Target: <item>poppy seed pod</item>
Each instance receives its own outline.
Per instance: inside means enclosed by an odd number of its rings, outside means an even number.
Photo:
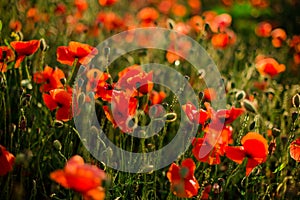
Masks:
[[[59,140],[54,140],[53,143],[54,148],[58,150],[59,151],[61,151],[62,147],[62,146]]]
[[[243,100],[246,96],[246,94],[242,89],[240,92],[239,90],[236,94],[236,96],[235,96],[237,101]]]
[[[41,51],[45,51],[44,52],[48,50],[49,47],[46,42],[44,38],[40,39],[40,47]]]
[[[243,105],[246,110],[253,113],[257,113],[257,111],[253,104],[248,100],[244,99],[246,100],[243,100]]]

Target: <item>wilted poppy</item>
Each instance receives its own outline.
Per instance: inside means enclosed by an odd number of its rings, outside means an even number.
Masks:
[[[176,196],[184,198],[190,198],[197,195],[198,193],[199,186],[198,182],[195,177],[194,174],[196,167],[195,163],[194,162],[191,158],[189,158],[182,161],[181,166],[176,165],[178,164],[172,163],[167,173],[167,177],[170,182],[171,186],[171,190]]]
[[[286,68],[284,64],[279,64],[275,59],[271,58],[258,58],[256,62],[256,68],[261,75],[268,75],[272,77],[273,77],[280,73],[285,71]]]
[[[297,139],[293,141],[290,145],[290,155],[295,161],[300,162],[300,138],[297,138]]]
[[[11,47],[14,49],[17,54],[16,62],[15,64],[15,68],[18,68],[25,57],[33,54],[37,51],[40,45],[40,41],[38,40],[32,40],[30,41],[24,41],[26,42],[20,41],[14,41],[10,43]]]
[[[13,169],[13,166],[15,159],[14,155],[7,151],[6,148],[1,145],[0,146],[0,176],[2,176],[6,174]]]
[[[50,178],[59,184],[66,188],[75,190],[83,195],[84,199],[103,200],[105,197],[105,191],[102,186],[102,182],[106,179],[106,175],[104,171],[95,166],[89,164],[85,164],[83,158],[78,155],[75,155],[69,159],[64,168],[64,169],[57,170],[51,173],[50,174]]]
[[[63,89],[53,89],[55,90],[50,90],[49,94],[44,93],[43,95],[43,99],[45,104],[51,111],[57,108],[58,108],[57,112],[56,113],[56,118],[57,120],[66,121],[70,120],[72,117],[71,110],[71,106],[72,98],[71,93],[68,92]]]
[[[271,36],[272,26],[270,23],[266,22],[261,22],[256,26],[255,31],[256,35],[260,37],[267,37]]]
[[[87,44],[83,44],[78,42],[71,41],[70,43],[69,41],[69,46],[59,46],[57,49],[56,53],[57,57],[57,61],[63,64],[68,64],[66,65],[72,66],[76,58],[77,60],[78,58],[78,62],[83,65],[88,63],[98,52],[99,51],[95,48]]]
[[[152,71],[148,73],[143,70],[141,66],[137,65],[133,65],[133,66],[128,67],[118,73],[119,79],[117,84],[116,85],[117,88],[120,89],[131,92],[131,93],[135,92],[134,94],[138,93],[145,94],[146,94],[151,91],[153,87],[153,83],[152,81],[153,77],[153,73]]]
[[[226,150],[226,156],[230,159],[239,164],[243,164],[242,163],[245,158],[248,158],[246,168],[246,177],[250,174],[254,167],[266,161],[268,153],[268,146],[267,141],[263,136],[258,133],[252,132],[250,132],[244,136],[241,141],[242,146],[227,146],[225,152]]]
[[[48,66],[46,66],[43,72],[38,72],[34,73],[34,82],[39,83],[37,84],[42,84],[40,87],[40,91],[43,92],[48,92],[53,89],[63,88],[64,87],[61,81],[61,80],[65,78],[64,72],[58,68],[56,68],[54,69]]]
[[[2,72],[6,72],[7,70],[7,63],[12,62],[15,58],[14,52],[9,47],[5,46],[0,46],[0,71]]]

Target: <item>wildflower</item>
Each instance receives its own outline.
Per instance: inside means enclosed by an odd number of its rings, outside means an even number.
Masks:
[[[212,18],[210,22],[209,23],[210,29],[211,27],[212,32],[216,33],[225,32],[226,29],[230,26],[232,21],[232,17],[228,14],[227,13],[223,13],[223,14],[218,15]]]
[[[192,103],[188,103],[182,106],[183,111],[184,111],[191,122],[200,124],[204,125],[204,123],[208,120],[210,116],[208,112],[202,109],[197,110],[195,105],[192,104]]]
[[[235,162],[239,164],[243,164],[242,163],[245,158],[248,158],[246,168],[246,176],[248,176],[255,167],[260,164],[265,162],[268,154],[268,146],[267,141],[263,136],[258,133],[252,132],[250,132],[244,136],[241,141],[242,146],[227,146],[225,150],[226,154],[227,157]]]
[[[193,13],[196,13],[200,11],[201,7],[201,1],[199,0],[188,0],[188,4],[193,11]]]
[[[118,0],[98,0],[99,4],[102,6],[110,6],[116,3]]]
[[[137,65],[133,65],[125,69],[118,73],[119,79],[118,83],[117,83],[116,87],[124,90],[133,92],[137,93],[146,94],[152,90],[153,86],[153,81],[152,83],[153,76],[153,72],[146,73],[146,72],[142,70],[141,66]]]
[[[224,49],[225,48],[230,44],[230,38],[228,34],[226,33],[217,33],[219,34],[214,34],[212,37],[211,41],[214,48]]]
[[[149,101],[150,101],[152,105],[159,104],[163,103],[162,102],[166,97],[166,96],[165,92],[162,91],[158,92],[153,90],[153,92],[152,90],[150,94]]]
[[[184,5],[178,4],[174,4],[172,8],[172,13],[176,16],[180,17],[184,17],[186,15],[187,11],[186,7]]]
[[[2,72],[6,72],[7,70],[7,63],[8,63],[14,60],[15,58],[14,52],[8,47],[4,46],[0,46],[0,71]]]
[[[299,137],[290,144],[290,155],[295,161],[300,162],[300,137]]]
[[[85,164],[83,158],[78,155],[75,155],[69,159],[64,168],[65,169],[60,169],[50,173],[50,178],[59,184],[66,188],[72,189],[82,194],[85,200],[86,199],[103,200],[105,197],[105,191],[102,186],[102,182],[106,179],[106,175],[104,171],[95,166],[89,164]]]
[[[146,27],[153,26],[155,25],[155,21],[158,19],[159,15],[159,14],[154,8],[148,7],[146,7],[144,8],[138,12],[137,17],[140,21],[142,27]]]
[[[22,25],[20,21],[18,20],[14,20],[10,21],[9,25],[10,29],[11,29],[15,32],[17,32],[21,31],[22,27]]]
[[[272,45],[276,48],[277,48],[281,47],[283,43],[286,39],[287,37],[286,33],[283,29],[279,28],[274,29],[271,33],[272,39]]]
[[[103,106],[103,109],[106,116],[108,120],[112,123],[114,127],[118,127],[124,132],[132,132],[133,128],[133,127],[129,125],[129,122],[131,122],[135,115],[137,107],[138,102],[137,99],[131,96],[127,93],[123,91],[121,91],[113,90],[111,102],[111,108],[108,107],[110,106]]]
[[[7,151],[6,148],[1,145],[0,146],[0,176],[2,176],[6,174],[13,169],[13,166],[15,159],[14,155]]]
[[[98,12],[96,23],[99,24],[103,25],[104,29],[106,29],[108,31],[117,30],[121,29],[125,27],[123,19],[121,18],[113,12],[100,12],[99,14]]]
[[[78,11],[79,12],[83,12],[83,11],[87,10],[88,6],[88,4],[86,0],[75,0],[74,3]]]
[[[57,57],[57,61],[63,64],[68,64],[66,65],[72,66],[76,58],[77,60],[78,58],[78,62],[83,65],[88,63],[98,52],[99,51],[95,48],[87,44],[83,44],[78,42],[71,41],[68,46],[59,46],[57,49],[56,53]]]
[[[42,84],[40,87],[40,91],[43,92],[48,92],[53,89],[63,88],[63,83],[62,85],[61,80],[65,78],[63,71],[58,68],[56,68],[54,69],[48,66],[46,66],[43,72],[38,72],[34,73],[34,82],[39,83],[37,84]]]
[[[72,118],[71,111],[71,102],[72,100],[71,93],[68,92],[63,89],[54,89],[49,91],[49,94],[45,93],[43,95],[43,99],[46,106],[52,111],[57,108],[58,108],[57,112],[56,113],[56,118],[57,120],[66,121],[70,120]]]
[[[181,166],[176,165],[178,164],[172,163],[167,173],[167,177],[169,180],[171,184],[171,190],[176,196],[184,198],[190,198],[197,195],[199,187],[198,181],[196,179],[194,175],[194,172],[196,167],[194,161],[190,158],[189,158],[182,161]]]
[[[15,64],[15,68],[18,68],[23,60],[25,59],[25,57],[33,54],[37,51],[40,45],[40,41],[38,40],[32,40],[30,41],[25,41],[27,42],[19,41],[14,41],[10,43],[11,47],[14,49],[17,54],[16,62]]]
[[[261,22],[256,26],[255,30],[255,34],[260,37],[267,37],[271,36],[272,26],[270,23],[263,21],[265,22]]]
[[[271,58],[259,58],[257,59],[255,64],[256,68],[261,75],[268,75],[272,77],[273,77],[280,73],[285,71],[286,68],[284,64],[279,64],[275,59]]]
[[[193,16],[191,19],[190,17],[189,24],[194,31],[198,33],[199,33],[203,32],[205,27],[204,28],[204,24],[205,26],[204,21],[201,16],[195,15],[197,16]]]
[[[203,90],[204,94],[204,99],[207,101],[211,101],[216,99],[217,95],[217,94],[214,88],[207,88]]]

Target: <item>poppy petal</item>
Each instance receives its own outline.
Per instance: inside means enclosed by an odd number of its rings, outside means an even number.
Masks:
[[[252,157],[253,158],[264,158],[267,156],[268,150],[268,146],[267,141],[261,134],[252,132],[250,132],[242,138],[241,143],[243,146],[246,154]]]
[[[290,155],[295,161],[300,162],[300,138],[299,138],[295,140],[290,144]]]
[[[48,109],[52,111],[53,110],[57,107],[57,104],[53,99],[51,95],[47,94],[44,93],[42,97],[46,106],[48,107]]]
[[[70,188],[70,187],[66,178],[65,173],[63,170],[57,170],[51,173],[50,174],[50,178],[61,185],[66,188]]]
[[[225,149],[226,157],[230,159],[239,164],[241,164],[243,161],[246,155],[245,154],[244,148],[241,146],[227,146]]]

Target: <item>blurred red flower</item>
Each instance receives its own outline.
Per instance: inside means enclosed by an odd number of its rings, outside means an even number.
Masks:
[[[15,159],[14,155],[7,151],[6,148],[1,145],[0,146],[0,176],[2,176],[6,174],[13,169],[13,166]]]
[[[176,165],[178,164],[172,163],[167,173],[167,177],[169,180],[171,184],[171,190],[176,196],[184,198],[190,198],[197,195],[199,187],[198,181],[196,179],[194,175],[195,170],[196,166],[194,162],[191,158],[189,158],[182,161],[181,166]]]
[[[295,161],[300,162],[300,137],[299,137],[290,144],[290,155]]]
[[[146,7],[144,8],[138,12],[137,17],[140,21],[140,23],[142,27],[146,27],[155,26],[155,21],[158,19],[159,15],[158,11],[155,9],[150,7]]]
[[[285,71],[286,68],[284,64],[279,64],[275,59],[271,58],[266,58],[259,56],[258,56],[255,63],[256,67],[256,68],[261,75],[268,75],[272,77],[273,77],[280,73]]]
[[[69,188],[81,193],[86,200],[90,199],[97,200],[103,200],[105,197],[105,191],[102,186],[102,182],[106,179],[106,175],[104,171],[95,166],[89,164],[85,164],[83,159],[80,155],[75,155],[69,159],[64,168],[64,169],[57,170],[51,173],[50,174],[50,178],[59,184],[66,188]]]
[[[184,111],[191,122],[200,124],[204,125],[207,120],[211,117],[207,111],[202,109],[197,110],[196,106],[189,102],[189,103],[186,104],[182,106],[183,111]]]
[[[271,36],[272,26],[270,23],[263,21],[265,22],[261,22],[258,24],[257,25],[255,29],[255,32],[257,36],[262,37],[267,37]]]
[[[45,104],[49,109],[49,110],[53,111],[54,109],[58,108],[56,115],[56,118],[57,120],[66,121],[70,120],[72,118],[71,107],[72,98],[71,93],[68,92],[63,89],[55,89],[49,91],[49,94],[45,93],[42,95]]]
[[[118,0],[98,0],[99,4],[102,6],[110,6],[116,3]]]
[[[15,68],[18,68],[25,57],[33,54],[37,51],[40,45],[40,41],[38,40],[32,40],[30,41],[24,41],[26,42],[20,41],[14,41],[10,43],[11,47],[14,49],[17,54],[16,62],[15,64]]]
[[[66,65],[72,66],[76,58],[77,60],[78,58],[78,62],[83,65],[88,63],[98,52],[98,50],[90,45],[77,42],[71,41],[68,46],[59,46],[57,49],[56,53],[57,57],[57,61],[63,64],[67,64]]]
[[[227,146],[225,151],[228,158],[239,164],[243,164],[242,163],[245,158],[248,158],[246,168],[246,177],[250,174],[254,167],[266,161],[268,153],[268,146],[267,141],[263,136],[258,133],[252,132],[250,132],[244,136],[241,141],[242,146]]]
[[[15,58],[14,52],[9,47],[5,46],[0,46],[0,71],[2,72],[6,72],[7,70],[7,63],[12,62]]]
[[[272,39],[272,43],[275,48],[278,48],[282,46],[284,41],[288,38],[287,37],[285,30],[284,30],[280,28],[278,28],[274,29],[271,33]]]
[[[61,80],[65,78],[64,72],[58,68],[56,68],[54,69],[48,66],[46,66],[43,72],[38,72],[34,73],[33,81],[39,84],[43,84],[40,87],[40,91],[43,92],[48,92],[53,89],[63,88],[64,87],[62,83],[61,84]]]

